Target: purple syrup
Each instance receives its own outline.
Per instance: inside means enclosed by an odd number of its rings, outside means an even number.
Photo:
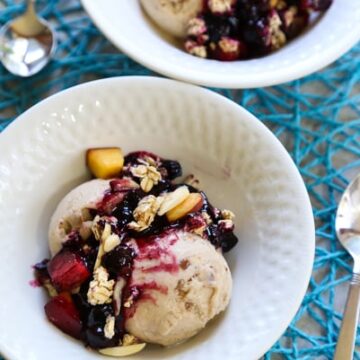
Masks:
[[[30,286],[35,288],[40,287],[42,286],[42,282],[41,284],[40,281],[36,279],[32,279],[34,280],[30,280],[29,283]]]
[[[138,284],[133,284],[126,288],[124,296],[125,300],[130,297],[133,299],[133,305],[129,308],[124,308],[124,319],[128,319],[134,316],[137,308],[137,304],[141,301],[150,301],[156,304],[156,299],[150,294],[154,291],[157,291],[161,293],[166,295],[168,293],[168,289],[166,286],[162,286],[158,284],[154,281],[146,283]]]
[[[40,285],[40,286],[44,284],[45,282],[49,280],[49,275],[47,269],[47,265],[49,261],[48,259],[44,259],[44,260],[38,263],[33,266],[35,277],[35,281],[31,286],[36,283]]]
[[[103,264],[108,271],[115,277],[120,276],[124,278],[130,278],[132,272],[133,262],[136,255],[135,250],[131,246],[121,243],[123,244],[118,245],[115,249],[108,253],[104,255],[103,260]]]
[[[201,193],[204,201],[200,211],[192,213],[177,221],[170,223],[165,216],[156,216],[152,224],[145,230],[139,233],[130,229],[125,225],[134,220],[133,212],[142,198],[149,195],[159,196],[162,192],[169,192],[185,184],[173,184],[171,180],[181,175],[182,171],[180,164],[175,161],[162,159],[154,154],[146,152],[134,152],[125,157],[125,165],[139,164],[139,158],[151,157],[157,162],[163,178],[148,194],[139,189],[134,189],[131,180],[139,182],[138,178],[126,179],[122,178],[111,181],[109,190],[97,205],[97,209],[90,209],[92,217],[105,215],[118,219],[111,224],[112,231],[120,236],[121,244],[103,256],[102,265],[108,270],[110,279],[117,280],[122,277],[126,282],[122,295],[122,303],[131,296],[135,304],[129,309],[122,306],[119,316],[114,314],[114,305],[110,304],[93,306],[87,302],[87,293],[91,279],[84,280],[78,292],[70,296],[79,314],[82,324],[82,340],[92,348],[100,348],[117,346],[125,331],[125,320],[133,315],[136,310],[136,301],[155,301],[150,291],[158,291],[163,294],[167,294],[167,288],[153,282],[142,284],[134,284],[131,279],[135,261],[147,259],[160,260],[155,266],[145,268],[144,272],[162,272],[175,273],[180,270],[175,256],[171,251],[171,247],[178,239],[176,234],[177,230],[194,231],[198,228],[205,228],[205,235],[216,248],[221,247],[224,252],[228,251],[236,244],[237,239],[233,232],[218,226],[221,215],[220,211],[211,205],[204,193]],[[84,241],[80,236],[78,231],[73,231],[63,246],[65,250],[74,253],[82,259],[88,270],[93,270],[98,251],[99,243],[93,235]],[[34,266],[36,279],[34,284],[43,284],[51,281],[48,271],[48,259]],[[115,336],[111,339],[107,339],[104,335],[104,329],[108,315],[115,316]],[[208,226],[201,213],[206,212],[212,220],[212,224]],[[187,185],[191,193],[200,192],[194,187]],[[129,239],[134,239],[137,245],[135,250]],[[127,170],[127,177],[132,174]]]

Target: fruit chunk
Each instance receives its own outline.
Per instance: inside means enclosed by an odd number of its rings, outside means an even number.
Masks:
[[[162,216],[163,215],[180,204],[188,197],[190,193],[188,187],[184,185],[184,186],[179,187],[174,191],[166,194],[158,212],[158,215]]]
[[[200,193],[191,193],[184,201],[175,207],[170,210],[166,213],[166,216],[169,222],[172,222],[177,220],[192,212],[195,212],[201,209],[203,203],[203,199]]]
[[[46,315],[50,322],[51,322],[62,331],[67,334],[75,338],[80,339],[81,337],[82,323],[80,319],[79,313],[69,293],[62,293],[55,297],[51,298],[45,306],[45,311]]]
[[[139,352],[143,350],[146,345],[145,343],[140,343],[142,344],[137,344],[126,346],[113,347],[111,348],[100,349],[99,352],[104,355],[116,357],[128,356]]]
[[[69,291],[77,287],[90,277],[90,273],[80,256],[68,250],[63,250],[56,255],[48,264],[47,269],[53,284],[58,291]]]
[[[104,179],[108,179],[113,177],[119,174],[123,168],[124,160],[121,148],[111,147],[113,148],[108,148],[97,148],[89,149],[86,154],[86,162],[89,169],[93,175],[97,178]]]

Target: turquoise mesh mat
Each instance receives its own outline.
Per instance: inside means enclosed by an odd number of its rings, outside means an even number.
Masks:
[[[300,80],[271,88],[240,91],[215,90],[239,103],[261,119],[277,136],[291,154],[303,177],[311,197],[317,228],[317,246],[313,273],[308,292],[295,318],[282,337],[265,356],[264,359],[332,359],[334,351],[347,289],[347,283],[351,275],[351,260],[337,242],[334,230],[334,218],[339,197],[351,178],[360,170],[360,44],[334,64],[324,70]],[[35,77],[21,80],[11,75],[0,65],[0,132],[25,110],[42,99],[65,88],[93,79],[127,75],[152,75],[152,73],[113,48],[94,26],[78,1],[43,0],[38,2],[43,16],[53,21],[60,36],[60,42],[54,61]],[[0,0],[0,25],[23,10],[22,1]],[[355,358],[360,360],[360,351],[356,351]],[[360,335],[356,342],[360,346]]]

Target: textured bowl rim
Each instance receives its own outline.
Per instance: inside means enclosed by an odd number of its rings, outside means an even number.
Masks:
[[[258,358],[264,355],[280,337],[289,325],[299,308],[306,293],[311,276],[315,252],[315,227],[310,200],[304,183],[298,170],[289,154],[281,143],[269,129],[259,120],[253,115],[241,106],[227,98],[210,90],[173,80],[147,76],[125,76],[123,77],[116,77],[92,81],[66,89],[40,102],[29,109],[21,115],[4,130],[0,137],[0,148],[9,147],[15,143],[16,135],[20,132],[26,131],[26,129],[32,127],[31,121],[28,121],[33,111],[39,111],[43,107],[48,108],[53,103],[63,99],[67,99],[72,93],[86,92],[87,88],[91,87],[95,88],[100,87],[104,84],[114,84],[117,86],[125,86],[130,83],[137,83],[140,87],[145,83],[155,86],[169,85],[173,88],[177,88],[182,87],[188,91],[194,92],[206,98],[213,99],[224,104],[224,108],[231,108],[239,114],[239,118],[246,116],[252,121],[254,126],[267,135],[278,151],[277,154],[287,160],[287,172],[292,175],[293,187],[298,189],[299,193],[298,204],[303,209],[302,220],[302,227],[304,234],[308,235],[306,239],[307,245],[311,250],[306,255],[306,259],[303,271],[303,280],[298,284],[299,292],[297,297],[293,302],[293,307],[283,319],[276,326],[277,331],[273,331],[272,336],[263,341],[263,346],[257,349]],[[14,358],[11,350],[2,344],[0,344],[0,349],[7,358]]]
[[[117,48],[142,65],[160,74],[179,80],[203,86],[222,88],[241,89],[246,89],[264,87],[276,85],[299,79],[322,69],[338,59],[354,46],[360,39],[360,26],[352,30],[347,37],[343,37],[341,41],[334,41],[333,46],[329,48],[319,56],[313,57],[311,56],[302,60],[301,65],[296,64],[285,71],[269,71],[260,77],[253,77],[248,79],[244,79],[233,74],[225,78],[213,73],[207,72],[205,78],[203,73],[199,73],[189,67],[188,68],[176,66],[171,62],[165,62],[149,53],[144,52],[137,44],[130,41],[124,31],[121,35],[113,33],[111,23],[109,23],[103,13],[98,12],[96,6],[96,2],[89,0],[81,0],[83,6],[95,24],[102,32]]]

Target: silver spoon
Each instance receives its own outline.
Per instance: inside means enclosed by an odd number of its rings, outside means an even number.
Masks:
[[[34,4],[35,0],[27,0],[27,8],[24,14],[11,21],[7,22],[0,30],[0,50],[1,60],[6,69],[12,73],[19,76],[26,77],[32,76],[42,70],[46,64],[50,61],[56,46],[55,34],[52,30],[50,25],[44,19],[37,16]]]
[[[337,344],[334,360],[349,360],[353,359],[354,348],[359,316],[360,294],[360,173],[346,189],[342,197],[337,211],[336,222],[336,232],[339,239],[344,248],[350,253],[354,261],[353,274],[351,282],[339,337]]]

